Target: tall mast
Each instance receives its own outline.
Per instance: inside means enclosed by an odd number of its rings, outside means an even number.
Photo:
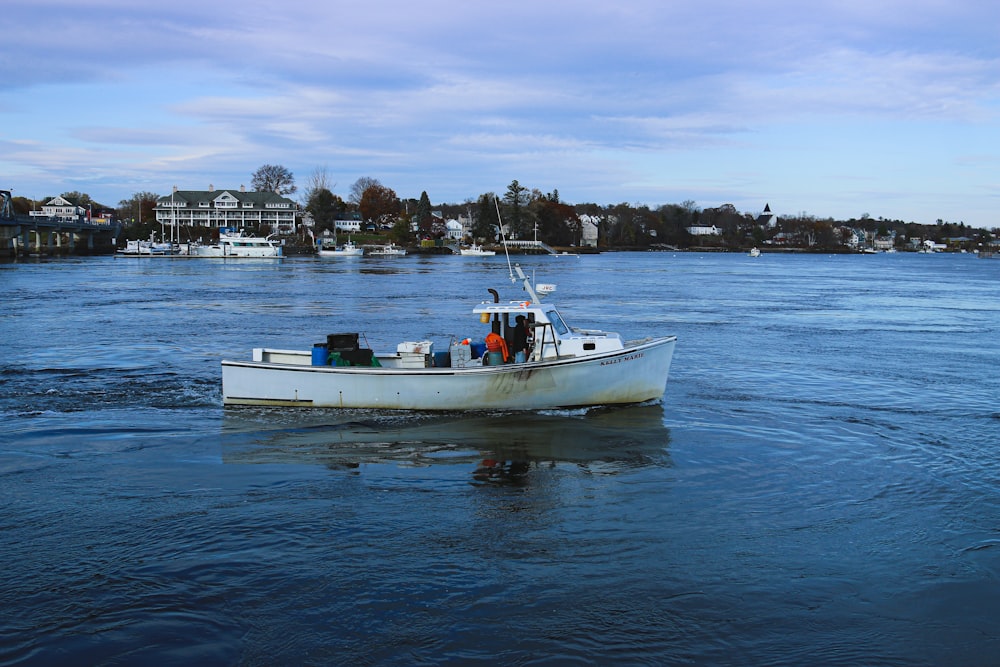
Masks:
[[[173,243],[174,239],[176,223],[176,208],[174,200],[174,195],[177,191],[177,186],[175,185],[172,190],[171,199],[171,211],[172,215],[171,226],[171,243]]]

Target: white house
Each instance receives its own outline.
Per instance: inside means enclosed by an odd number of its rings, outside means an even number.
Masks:
[[[686,228],[689,234],[697,236],[721,235],[721,230],[714,225],[708,226],[692,226]]]
[[[83,207],[74,205],[63,197],[57,196],[42,206],[40,211],[30,211],[30,215],[34,217],[40,217],[50,219],[54,218],[62,222],[77,222],[87,215],[87,210]]]
[[[587,214],[579,215],[581,226],[581,246],[598,247],[599,232],[600,218],[596,216],[592,216]]]
[[[895,232],[891,232],[890,236],[885,237],[877,236],[873,239],[873,249],[880,251],[888,251],[894,248],[895,242]]]
[[[458,220],[449,218],[445,222],[445,226],[446,230],[445,235],[448,239],[460,241],[466,234],[465,226]]]
[[[362,221],[358,219],[345,220],[343,219],[334,220],[334,225],[337,230],[352,233],[360,232],[362,227]]]
[[[863,231],[859,234],[858,230],[847,227],[841,227],[840,230],[845,245],[850,248],[855,249],[861,245],[863,237]]]

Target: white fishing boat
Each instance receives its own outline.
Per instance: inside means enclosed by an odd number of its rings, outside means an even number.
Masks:
[[[553,284],[535,287],[516,264],[511,268],[511,280],[520,280],[526,296],[503,304],[494,289],[492,298],[471,308],[481,335],[459,342],[450,339],[446,349],[435,354],[433,341],[403,341],[393,353],[378,353],[358,347],[359,333],[328,335],[327,345],[317,344],[310,350],[253,349],[250,361],[222,360],[222,402],[228,406],[245,405],[445,411],[490,410],[530,410],[638,403],[660,399],[665,389],[676,339],[675,335],[626,343],[618,333],[570,327],[555,306],[541,299],[554,291]],[[527,322],[528,341],[523,350],[514,355],[505,341],[511,340],[520,315]],[[456,329],[467,326],[455,321]]]
[[[407,255],[407,251],[403,248],[396,246],[392,243],[391,244],[374,246],[368,248],[367,254],[371,256],[386,257],[404,256]]]
[[[748,252],[748,256],[753,257],[758,257],[761,255],[761,251],[756,247],[754,247]]]
[[[463,256],[494,256],[496,253],[492,250],[486,250],[480,245],[473,244],[467,248],[460,248],[460,254]]]
[[[364,255],[364,248],[356,245],[350,239],[341,246],[336,246],[329,248],[319,247],[317,253],[319,257],[356,257]]]
[[[282,248],[280,243],[270,237],[265,238],[245,235],[241,232],[220,232],[219,242],[193,247],[190,254],[195,257],[252,258],[280,258],[282,254]]]

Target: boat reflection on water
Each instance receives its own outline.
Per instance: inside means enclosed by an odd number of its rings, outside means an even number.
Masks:
[[[669,431],[664,425],[663,405],[653,405],[591,409],[586,411],[531,413],[467,413],[458,415],[379,413],[372,411],[289,411],[263,408],[244,408],[225,411],[222,439],[223,462],[229,464],[319,464],[335,469],[357,468],[363,464],[392,464],[412,466],[449,465],[460,464],[472,467],[474,480],[494,482],[521,482],[534,465],[567,463],[582,466],[593,472],[613,473],[637,467],[669,465],[668,449]]]

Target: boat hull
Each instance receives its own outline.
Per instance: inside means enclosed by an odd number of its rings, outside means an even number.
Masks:
[[[289,363],[222,361],[224,405],[239,405],[444,411],[467,410],[530,410],[638,403],[660,398],[664,394],[676,338],[671,336],[599,355],[566,358],[520,364],[463,368],[371,368],[305,365],[288,359]],[[305,360],[309,353],[300,353]]]
[[[261,247],[243,248],[235,249],[224,247],[203,246],[198,248],[191,255],[195,257],[212,258],[282,258],[282,253],[280,247]]]

